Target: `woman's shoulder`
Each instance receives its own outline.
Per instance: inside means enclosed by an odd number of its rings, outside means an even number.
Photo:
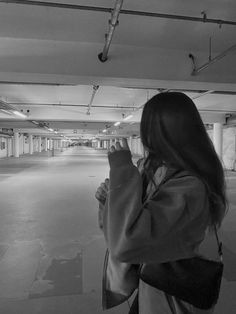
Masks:
[[[167,186],[174,186],[176,190],[180,191],[181,190],[184,194],[187,193],[200,194],[198,193],[205,194],[207,193],[206,187],[202,179],[194,173],[187,170],[179,170],[171,168],[170,167],[167,171],[165,180],[167,184]]]

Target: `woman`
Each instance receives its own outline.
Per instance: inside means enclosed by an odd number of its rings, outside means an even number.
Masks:
[[[208,310],[201,310],[192,305],[153,287],[140,279],[137,271],[140,265],[144,264],[169,262],[193,257],[199,255],[199,247],[204,239],[207,230],[212,230],[215,226],[219,228],[226,211],[225,181],[223,169],[193,101],[183,93],[170,92],[159,94],[150,99],[145,105],[142,116],[140,130],[141,138],[147,157],[140,161],[138,167],[133,165],[129,148],[125,139],[122,146],[118,143],[111,147],[108,157],[110,165],[110,177],[98,188],[96,196],[100,203],[100,226],[103,230],[108,249],[105,260],[103,284],[103,305],[104,309],[120,304],[129,298],[137,288],[138,293],[129,313],[150,314],[171,314],[200,313],[209,314],[214,312],[214,307]]]

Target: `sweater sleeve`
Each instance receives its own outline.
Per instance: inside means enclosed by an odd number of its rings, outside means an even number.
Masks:
[[[117,151],[109,155],[110,171],[110,185],[103,218],[104,234],[110,253],[118,260],[122,262],[134,263],[149,262],[155,261],[160,262],[182,258],[194,255],[193,250],[194,245],[202,241],[204,236],[208,217],[203,209],[206,207],[206,203],[204,187],[200,180],[194,177],[178,178],[172,178],[160,187],[159,191],[152,196],[146,203],[142,204],[142,179],[138,170],[133,164],[131,159],[131,155],[129,151]]]

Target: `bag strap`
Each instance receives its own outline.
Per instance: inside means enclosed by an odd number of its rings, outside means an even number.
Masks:
[[[223,242],[219,241],[219,239],[216,226],[214,223],[214,230],[218,246],[218,254],[220,258],[220,261],[223,262],[223,254],[222,243]]]
[[[214,232],[215,234],[218,247],[218,254],[220,258],[220,261],[223,262],[223,254],[222,243],[219,239],[219,237],[217,231],[216,225],[214,223]],[[174,170],[174,171],[168,174],[167,172],[166,176],[161,182],[158,187],[158,191],[163,184],[164,184],[170,179],[176,176],[181,170]],[[183,178],[191,175],[184,175],[180,177]]]

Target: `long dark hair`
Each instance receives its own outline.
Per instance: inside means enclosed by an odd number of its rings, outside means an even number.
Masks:
[[[205,184],[209,193],[210,205],[210,226],[220,226],[227,209],[227,202],[225,188],[224,170],[205,128],[198,111],[194,103],[188,96],[183,93],[177,92],[164,92],[154,96],[145,104],[141,119],[140,132],[141,138],[144,148],[148,155],[144,165],[145,172],[150,179],[153,176],[157,167],[164,163],[170,166],[180,169],[187,170],[200,178]]]

